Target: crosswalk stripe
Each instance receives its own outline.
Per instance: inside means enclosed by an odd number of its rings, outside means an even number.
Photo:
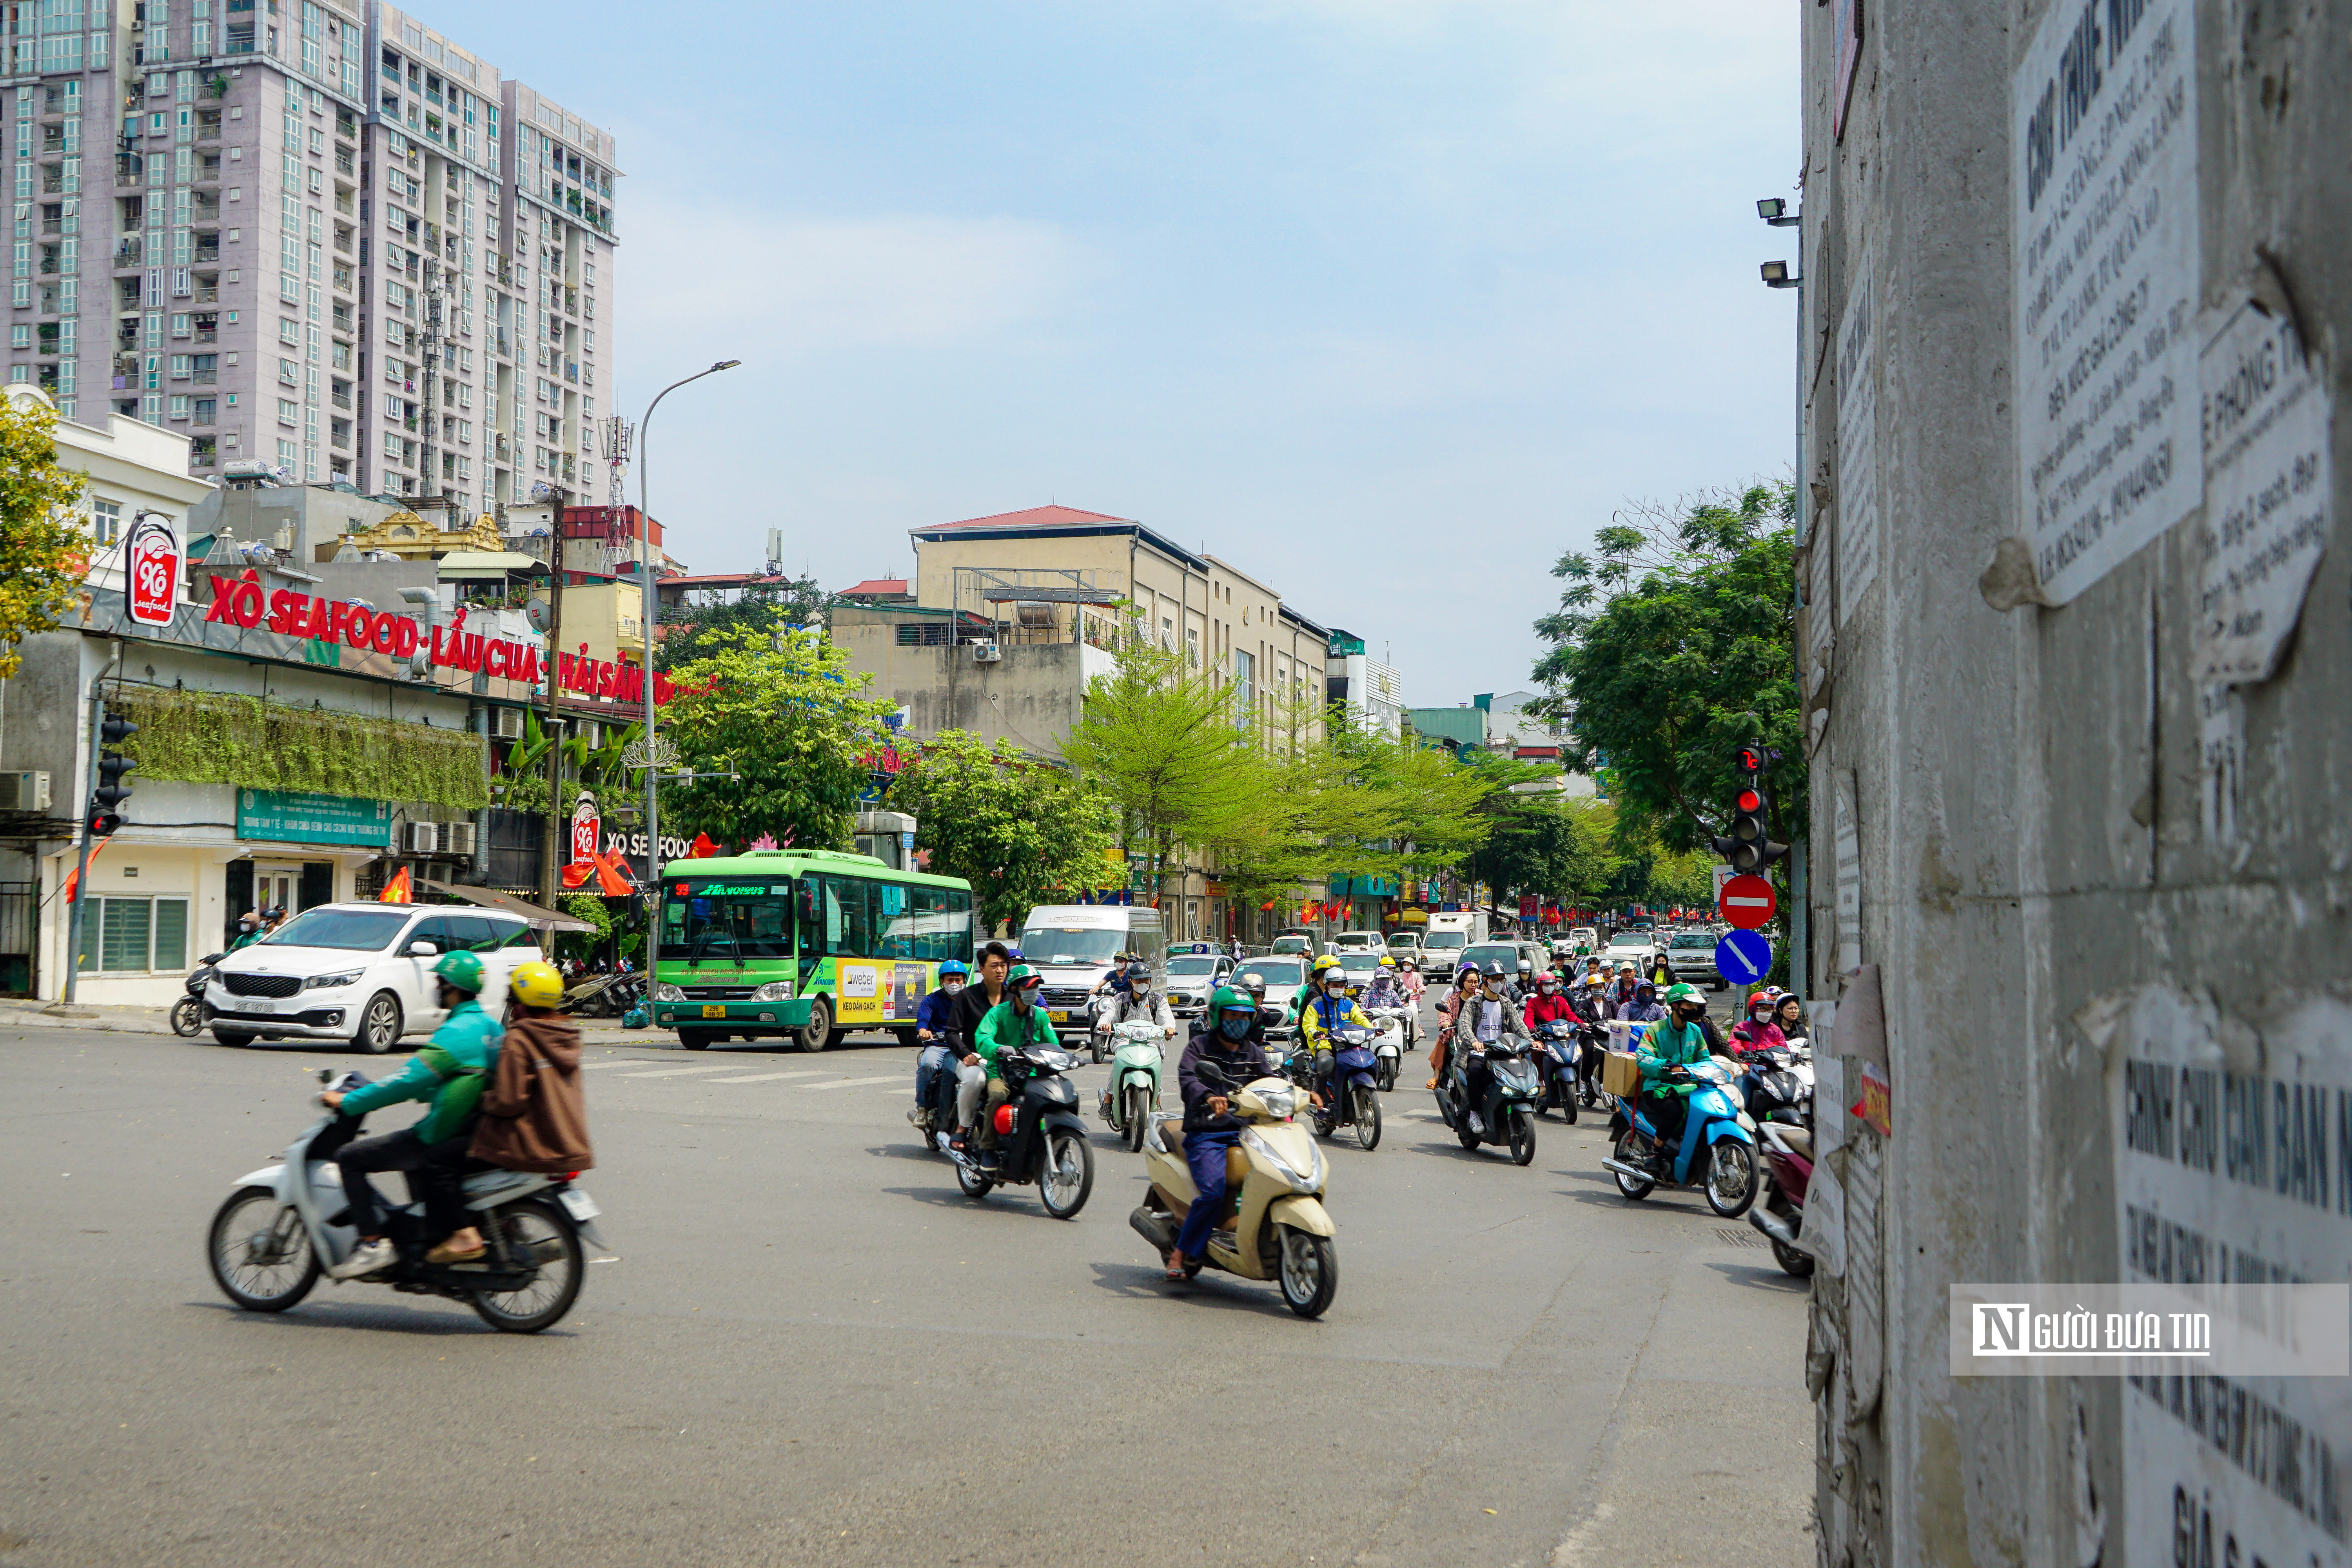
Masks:
[[[736,1084],[825,1076],[822,1071],[815,1072],[802,1071],[798,1072],[774,1072],[708,1079],[712,1083]]]
[[[651,1079],[731,1071],[740,1064],[722,1063],[689,1068],[667,1068],[650,1072],[636,1072],[619,1075],[622,1079]]]
[[[885,1083],[904,1082],[904,1075],[894,1074],[889,1076],[845,1079],[832,1083],[808,1085],[814,1090],[831,1089]]]

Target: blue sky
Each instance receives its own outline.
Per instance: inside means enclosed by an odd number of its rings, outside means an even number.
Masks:
[[[1142,520],[1275,585],[1296,608],[1390,649],[1417,704],[1523,687],[1558,586],[1547,570],[1620,505],[1788,468],[1793,299],[1760,287],[1755,264],[1794,249],[1753,217],[1755,197],[1792,194],[1798,163],[1795,9],[1734,0],[1662,5],[1507,0],[868,0],[824,5],[530,3],[427,17],[621,141],[619,403],[633,416],[663,384],[720,357],[746,363],[671,396],[653,430],[653,508],[694,570],[754,565],[771,525],[785,530],[787,563],[835,586],[912,566],[907,528],[1055,500]]]

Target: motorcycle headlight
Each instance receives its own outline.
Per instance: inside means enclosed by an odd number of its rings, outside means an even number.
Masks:
[[[751,1000],[756,1003],[774,1003],[794,1000],[794,987],[793,983],[780,981],[764,984],[757,987],[752,994]]]
[[[1287,1087],[1277,1089],[1270,1089],[1257,1091],[1257,1099],[1270,1115],[1286,1119],[1295,1114],[1297,1100],[1296,1090]]]
[[[688,1000],[683,989],[674,984],[661,983],[654,986],[653,994],[656,1001],[667,1003],[681,1003]]]
[[[303,982],[303,989],[314,989],[350,985],[355,984],[362,976],[364,972],[359,968],[348,971],[310,977]]]
[[[1277,1152],[1270,1142],[1246,1127],[1240,1134],[1243,1144],[1263,1159],[1293,1191],[1308,1195],[1319,1191],[1323,1184],[1325,1166],[1319,1147],[1309,1146],[1310,1166],[1304,1173],[1290,1164]]]

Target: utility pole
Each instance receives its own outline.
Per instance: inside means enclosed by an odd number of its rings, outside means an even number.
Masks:
[[[65,980],[60,999],[68,1006],[76,1000],[76,984],[85,922],[85,908],[89,889],[88,868],[92,850],[92,828],[101,743],[102,685],[107,674],[102,673],[92,681],[89,696],[89,747],[77,870],[68,911]],[[113,642],[109,673],[119,671],[123,644],[118,639]]]
[[[548,689],[545,731],[549,741],[547,762],[549,790],[548,810],[544,826],[541,900],[542,908],[553,909],[561,884],[560,844],[568,815],[562,803],[563,721],[559,711],[561,686],[557,667],[562,637],[562,609],[565,574],[562,519],[566,493],[561,487],[548,486],[546,489],[551,510],[550,546],[551,572],[549,587],[548,655],[544,665]]]

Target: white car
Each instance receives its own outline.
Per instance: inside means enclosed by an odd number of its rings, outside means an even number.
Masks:
[[[205,993],[215,1036],[223,1045],[244,1046],[257,1038],[348,1039],[355,1048],[373,1053],[390,1052],[404,1035],[429,1035],[444,1019],[431,970],[443,952],[474,951],[484,963],[483,1005],[495,1016],[504,1016],[508,981],[517,964],[543,958],[530,926],[511,916],[459,906],[423,906],[358,902],[314,906],[293,918],[273,934],[223,958]]]
[[[1342,955],[1353,951],[1368,951],[1377,956],[1385,947],[1385,940],[1381,932],[1372,931],[1357,931],[1339,933],[1332,938],[1330,945],[1333,952]]]

